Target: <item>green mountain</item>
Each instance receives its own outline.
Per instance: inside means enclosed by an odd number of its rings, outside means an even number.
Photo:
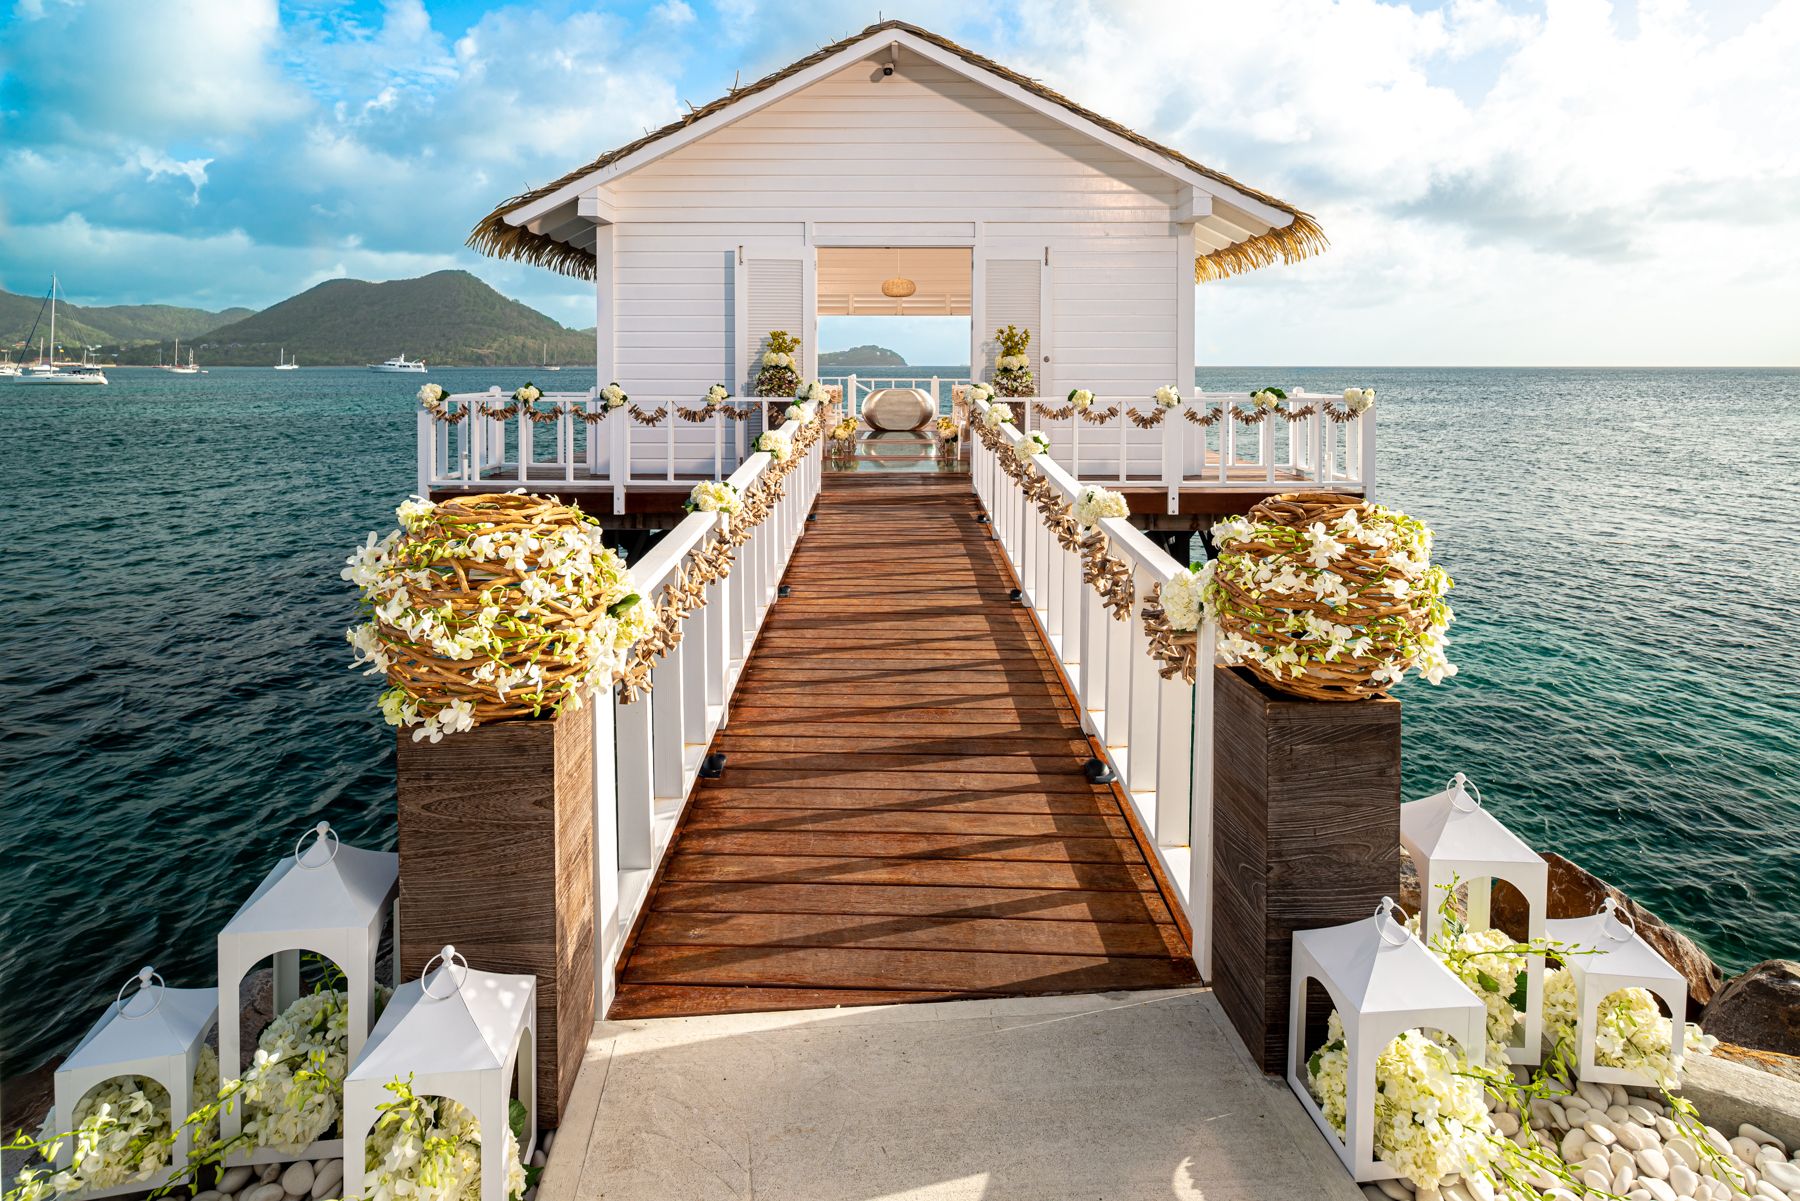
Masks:
[[[505,297],[468,272],[448,270],[418,278],[377,283],[346,279],[330,280],[246,318],[212,330],[197,340],[195,347],[201,365],[271,365],[282,350],[305,366],[368,364],[400,354],[435,365],[538,364],[547,355],[552,364],[592,365],[596,352],[593,331],[572,331],[528,306]],[[146,361],[139,353],[128,361]]]
[[[821,352],[819,356],[819,365],[821,369],[828,367],[907,367],[907,362],[898,352],[876,345],[864,345],[845,350]]]
[[[219,312],[165,305],[77,306],[58,300],[56,339],[72,357],[80,346],[97,346],[111,348],[197,337],[219,327],[252,316],[253,310],[237,307]],[[13,358],[36,357],[38,337],[48,338],[48,313],[41,296],[26,296],[0,290],[0,346],[13,352]],[[39,327],[29,346],[24,345],[35,321]]]

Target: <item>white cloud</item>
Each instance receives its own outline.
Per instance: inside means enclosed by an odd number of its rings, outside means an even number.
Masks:
[[[209,158],[198,158],[186,160],[177,160],[165,153],[141,147],[132,158],[133,165],[144,172],[147,179],[153,181],[166,176],[185,178],[192,187],[192,202],[199,204],[201,190],[207,180],[206,168],[213,160]]]

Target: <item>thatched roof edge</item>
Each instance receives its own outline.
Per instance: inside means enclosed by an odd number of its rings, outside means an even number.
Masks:
[[[904,31],[1064,108],[1096,126],[1294,217],[1290,224],[1196,258],[1195,275],[1198,282],[1223,278],[1280,261],[1290,263],[1322,252],[1329,243],[1311,215],[1085,108],[1049,88],[930,31],[903,21],[890,20],[828,45],[775,72],[690,111],[685,116],[620,147],[548,183],[503,201],[476,225],[466,245],[486,255],[507,258],[585,279],[594,277],[594,259],[589,253],[507,222],[505,215],[752,95],[757,94],[871,36],[890,31]]]

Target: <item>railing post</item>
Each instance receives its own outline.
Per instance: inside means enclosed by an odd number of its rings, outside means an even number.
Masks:
[[[1373,500],[1375,494],[1377,465],[1376,456],[1376,421],[1373,408],[1369,408],[1359,417],[1357,423],[1359,442],[1361,483],[1365,500]]]
[[[845,397],[846,401],[846,415],[852,417],[860,417],[861,412],[857,397],[857,377],[854,373],[847,377]]]
[[[417,496],[430,499],[432,481],[435,474],[436,443],[435,422],[431,414],[421,408],[417,414],[417,437],[418,441],[416,458],[417,476]]]
[[[623,940],[619,908],[619,798],[617,786],[616,727],[617,688],[608,688],[588,698],[593,726],[593,776],[594,818],[593,822],[595,1018],[604,1019],[614,993],[614,964]]]
[[[529,482],[529,468],[533,455],[533,443],[532,422],[529,415],[529,403],[520,401],[521,409],[516,418],[518,425],[517,435],[518,451],[517,483],[524,485]]]
[[[634,703],[617,705],[616,712],[617,851],[619,867],[624,870],[649,869],[654,865],[654,792],[652,776],[653,737],[651,704],[648,698],[641,695]]]
[[[1280,418],[1275,412],[1266,412],[1260,424],[1259,433],[1259,453],[1265,476],[1265,482],[1273,484],[1275,478],[1274,437],[1274,422]]]
[[[653,794],[657,801],[680,801],[684,794],[683,766],[684,744],[683,664],[687,643],[685,638],[667,651],[664,656],[652,669],[652,691],[649,699],[653,726]]]

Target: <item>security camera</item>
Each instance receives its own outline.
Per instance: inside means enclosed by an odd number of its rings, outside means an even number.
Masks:
[[[889,77],[893,75],[895,70],[895,64],[892,61],[882,64],[882,76]]]

